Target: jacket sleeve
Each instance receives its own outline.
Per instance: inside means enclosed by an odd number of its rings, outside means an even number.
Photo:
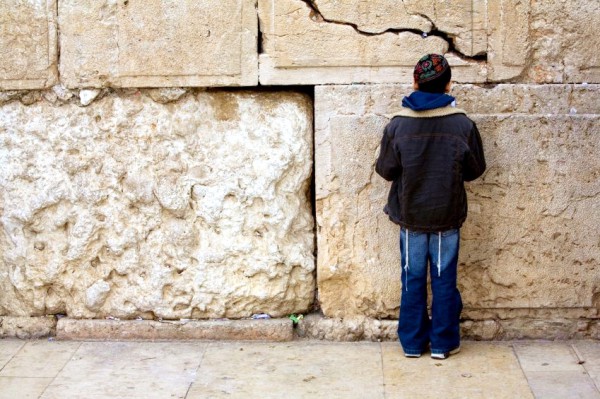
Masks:
[[[482,175],[486,168],[486,164],[481,137],[477,127],[475,123],[473,123],[473,127],[469,136],[469,151],[464,161],[463,170],[463,177],[464,181],[470,181],[474,180]]]
[[[376,172],[387,181],[392,181],[400,177],[402,173],[402,168],[400,159],[394,148],[393,141],[393,129],[389,127],[392,124],[388,124],[384,130],[380,148],[380,153],[376,163]]]

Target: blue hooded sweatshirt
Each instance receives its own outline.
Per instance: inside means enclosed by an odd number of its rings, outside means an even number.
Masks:
[[[415,111],[423,111],[447,106],[451,104],[455,101],[455,97],[449,95],[444,93],[431,93],[419,91],[416,91],[408,96],[403,98],[401,106],[409,108]]]

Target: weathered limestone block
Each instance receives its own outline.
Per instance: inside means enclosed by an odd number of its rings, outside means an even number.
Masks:
[[[33,339],[49,336],[55,334],[57,321],[55,317],[51,316],[35,317],[20,317],[0,316],[0,338],[6,338]]]
[[[168,321],[134,320],[88,320],[61,318],[56,325],[56,338],[62,340],[205,340],[249,340],[276,341],[280,342],[293,340],[294,334],[292,321],[287,318],[263,320],[190,320]]]
[[[488,46],[487,51],[488,81],[502,81],[517,78],[523,73],[530,54],[529,20],[530,16],[530,0],[498,0],[487,2],[488,28]]]
[[[225,86],[256,85],[258,80],[257,47],[257,18],[254,0],[169,1],[163,0],[109,0],[97,1],[65,0],[59,2],[59,14],[61,57],[60,65],[61,79],[67,87],[103,87]]]
[[[26,316],[63,313],[75,318],[100,318],[110,315],[123,318],[238,318],[264,312],[276,317],[308,310],[314,298],[313,223],[308,196],[312,166],[312,113],[310,97],[298,93],[207,91],[184,94],[179,100],[164,104],[151,101],[155,91],[128,90],[109,94],[83,108],[76,102],[54,104],[41,100],[27,107],[15,100],[0,106],[0,293],[0,315]]]
[[[411,76],[417,57],[427,52],[447,53],[450,44],[442,37],[422,35],[414,32],[415,23],[428,32],[432,26],[431,20],[417,12],[419,8],[414,4],[409,8],[393,7],[391,1],[368,2],[364,1],[338,2],[291,0],[259,0],[259,16],[263,41],[263,53],[260,57],[260,80],[262,84],[311,84],[367,82],[395,82]],[[467,81],[485,81],[485,64],[473,63],[467,68],[463,65],[457,69],[457,76],[463,74],[468,77]],[[453,59],[458,64],[465,64],[460,61]],[[363,9],[370,11],[362,14]]]
[[[453,91],[461,107],[467,110],[478,124],[483,138],[489,168],[480,180],[468,184],[470,212],[462,233],[459,283],[466,308],[597,308],[600,295],[600,245],[599,238],[600,164],[597,160],[600,144],[599,85],[551,86],[502,85],[489,89],[468,85],[457,85]],[[315,142],[318,243],[318,284],[321,307],[327,316],[365,315],[371,317],[397,317],[400,291],[398,229],[382,212],[390,185],[374,173],[374,167],[383,126],[389,121],[385,116],[400,107],[402,97],[411,91],[408,85],[378,85],[374,86],[321,86],[316,88],[315,98],[316,132]]]
[[[528,79],[539,83],[585,82],[594,83],[600,82],[600,55],[598,51],[600,44],[600,2],[596,1],[579,0],[566,2],[557,0],[532,1],[531,10],[531,44],[533,51],[531,66],[528,70]]]
[[[7,0],[0,2],[0,90],[42,89],[50,87],[57,82],[57,43],[56,20],[56,0],[37,0],[29,1]]]
[[[416,60],[422,55],[429,52],[447,53],[454,70],[454,80],[461,82],[499,81],[519,77],[526,65],[529,52],[529,1],[503,0],[489,3],[466,0],[449,2],[380,0],[376,1],[354,0],[346,2],[330,0],[258,0],[264,53],[260,57],[260,81],[264,84],[313,84],[362,82],[387,83],[402,81],[411,75]]]

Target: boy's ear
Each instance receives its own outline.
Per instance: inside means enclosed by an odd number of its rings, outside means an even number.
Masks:
[[[448,81],[447,85],[446,83],[445,92],[448,93],[449,93],[452,85],[452,82],[450,81]]]
[[[418,85],[417,81],[413,81],[413,89],[416,91],[420,90],[419,89],[419,83]]]

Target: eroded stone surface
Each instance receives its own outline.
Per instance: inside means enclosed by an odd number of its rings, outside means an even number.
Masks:
[[[504,0],[491,4],[466,0],[453,2],[409,1],[399,3],[391,0],[342,2],[331,0],[259,0],[259,9],[264,53],[260,58],[260,79],[262,83],[280,84],[299,83],[310,84],[368,82],[376,83],[397,82],[409,77],[417,59],[427,52],[447,52],[451,63],[454,67],[453,79],[460,82],[500,81],[519,77],[526,65],[529,54],[529,21],[530,9],[528,1]]]
[[[403,7],[396,7],[395,12],[381,20],[380,15],[393,8],[387,1],[378,2],[374,5],[369,2],[354,1],[340,7],[338,2],[317,2],[318,8],[311,6],[311,2],[300,0],[259,0],[259,11],[264,52],[260,58],[260,81],[264,84],[306,84],[372,82],[395,82],[403,75],[409,76],[414,66],[416,55],[428,52],[446,53],[450,45],[442,37],[425,35],[404,29],[412,25],[409,21],[401,30],[386,30],[376,35],[360,32],[361,27],[367,30],[380,30],[389,25],[396,16],[398,25],[409,15]],[[480,65],[473,68],[479,72],[471,73],[471,77],[480,74]],[[364,14],[358,12],[364,8],[369,8],[371,12]],[[322,7],[324,15],[318,12]],[[477,81],[486,79],[482,76]],[[420,17],[420,21],[428,19]]]
[[[172,318],[246,317],[262,312],[277,316],[307,310],[314,296],[313,224],[308,196],[312,154],[312,103],[307,96],[290,92],[268,93],[210,91],[187,94],[178,101],[159,105],[145,93],[134,90],[110,94],[82,108],[77,102],[51,104],[43,100],[27,106],[15,101],[3,104],[0,110],[0,201],[2,233],[0,237],[0,315],[24,316],[63,313],[73,317]]]
[[[52,316],[44,317],[22,317],[0,316],[0,338],[9,337],[16,337],[22,339],[28,339],[37,338],[54,335],[56,328],[56,318]],[[0,360],[0,366],[2,365]]]
[[[56,328],[57,339],[66,340],[233,340],[290,341],[294,338],[292,321],[286,318],[261,320],[205,320],[201,321],[188,319],[177,321],[124,320],[86,320],[62,318],[58,321]]]
[[[171,2],[160,0],[118,0],[92,1],[66,0],[59,3],[59,21],[61,32],[61,80],[69,87],[93,87],[110,86],[127,87],[256,85],[258,77],[257,64],[257,18],[254,0],[200,1],[185,1]]]
[[[0,90],[40,89],[52,86],[57,80],[56,0],[39,0],[23,2],[23,1],[10,0],[0,2]]]
[[[468,185],[470,213],[462,233],[459,283],[466,308],[543,308],[596,307],[599,289],[598,268],[599,250],[598,231],[600,184],[600,168],[595,155],[600,149],[598,101],[598,85],[545,87],[527,86],[498,86],[492,90],[458,85],[452,93],[458,96],[459,105],[471,113],[482,133],[489,168],[481,179]],[[408,86],[325,86],[316,88],[316,183],[318,238],[318,288],[322,308],[327,316],[366,315],[372,317],[397,317],[400,292],[398,230],[382,212],[390,186],[373,172],[382,130],[388,119],[384,116],[399,107],[402,97],[410,91]]]
[[[596,1],[590,1],[580,0],[572,2],[565,2],[558,0],[543,1],[533,0],[531,6],[531,33],[530,44],[533,49],[531,66],[528,70],[528,79],[540,83],[582,82],[600,82],[600,55],[597,50],[600,45],[600,3]]]

